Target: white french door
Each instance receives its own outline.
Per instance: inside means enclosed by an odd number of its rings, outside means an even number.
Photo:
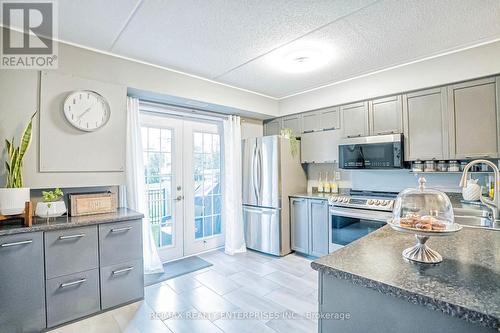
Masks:
[[[146,198],[148,205],[148,212],[154,239],[162,261],[169,261],[222,246],[224,242],[224,224],[221,218],[222,194],[222,160],[220,126],[214,123],[200,122],[145,113],[142,117],[142,136],[144,155],[146,190]]]

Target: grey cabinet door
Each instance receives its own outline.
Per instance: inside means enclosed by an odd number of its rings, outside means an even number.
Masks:
[[[379,135],[401,133],[403,132],[402,111],[402,102],[401,95],[372,100],[369,104],[370,132],[371,135]]]
[[[344,137],[357,137],[364,136],[368,135],[368,102],[362,102],[346,105],[341,106],[342,128]]]
[[[308,206],[307,199],[303,198],[290,198],[290,207],[291,229],[292,230],[291,235],[292,249],[299,252],[303,253],[308,254],[310,250],[309,237],[309,221]]]
[[[338,146],[341,139],[341,130],[326,130],[324,131],[320,131],[303,134],[300,141],[301,149],[301,163],[333,163],[338,162]]]
[[[302,133],[307,133],[320,130],[322,129],[321,118],[321,114],[318,110],[313,112],[308,112],[303,114],[302,119]]]
[[[77,319],[100,311],[99,276],[99,269],[92,270],[47,280],[46,284],[47,304],[47,323],[48,327],[53,327],[75,319]]]
[[[137,259],[141,259],[143,254],[142,245],[142,220],[130,220],[132,221],[119,222],[99,225],[99,247],[100,263],[101,267],[119,264]]]
[[[100,275],[102,310],[107,309],[135,300],[142,298],[144,295],[144,282],[143,263],[141,259],[125,263],[101,268]]]
[[[448,159],[449,155],[448,144],[448,128],[447,111],[446,88],[435,88],[403,95],[403,115],[405,142],[405,160],[410,160],[444,159]]]
[[[0,332],[41,332],[46,326],[44,270],[43,249],[43,237],[42,232],[34,232],[0,237]]]
[[[328,232],[329,223],[328,200],[317,200],[309,199],[310,232],[310,254],[314,256],[323,256],[328,254],[329,249],[329,245]]]
[[[98,266],[98,245],[97,226],[89,226],[82,228],[75,228],[46,232],[44,236],[45,240],[45,253],[46,279],[50,279],[61,276],[97,268]]]
[[[287,129],[287,128],[291,129],[293,134],[299,137],[302,131],[301,128],[302,115],[291,115],[293,116],[288,116],[283,118],[282,121],[282,127],[283,129]]]
[[[270,121],[264,123],[264,135],[268,136],[271,135],[279,135],[281,130],[281,119],[274,119]]]
[[[337,129],[337,130],[341,128],[340,123],[340,107],[334,107],[326,109],[320,111],[321,116],[320,117],[320,127],[324,130]]]
[[[448,87],[448,104],[450,112],[450,154],[452,158],[461,159],[488,158],[497,158],[499,154],[498,121],[499,104],[497,100],[498,93],[499,79],[491,78],[453,85]]]

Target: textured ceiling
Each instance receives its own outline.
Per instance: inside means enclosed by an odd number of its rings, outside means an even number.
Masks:
[[[495,39],[500,38],[500,0],[400,0],[388,1],[360,0],[137,0],[73,0],[59,2],[59,39],[167,67],[278,98],[367,73]],[[314,43],[328,46],[332,51],[332,59],[324,66],[307,73],[287,73],[277,67],[275,61],[278,53],[302,43]]]

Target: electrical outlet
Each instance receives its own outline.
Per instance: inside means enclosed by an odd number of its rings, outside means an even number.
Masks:
[[[335,180],[337,181],[341,180],[341,175],[339,171],[336,171],[335,174]]]

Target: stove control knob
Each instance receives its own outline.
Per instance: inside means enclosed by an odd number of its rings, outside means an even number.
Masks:
[[[369,205],[373,205],[374,204],[374,200],[370,199],[367,201],[368,206]]]
[[[344,203],[348,203],[349,202],[349,198],[344,197],[343,200]]]
[[[374,200],[374,204],[377,206],[380,205],[381,201],[377,200]]]
[[[383,202],[382,200],[380,204],[383,206],[385,206],[389,203],[388,202],[387,200],[383,200]]]
[[[330,199],[334,202],[336,202],[338,198],[337,197],[333,197]]]

